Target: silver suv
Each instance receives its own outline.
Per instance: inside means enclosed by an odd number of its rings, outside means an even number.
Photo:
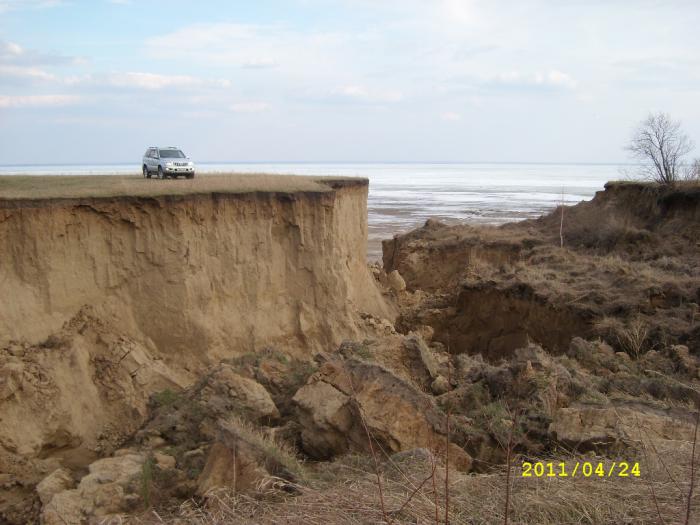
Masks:
[[[195,174],[195,169],[194,164],[180,149],[173,147],[162,148],[156,147],[150,147],[144,154],[142,161],[142,170],[144,178],[150,178],[154,172],[159,179],[170,177],[175,178],[182,175],[189,179],[194,178]]]

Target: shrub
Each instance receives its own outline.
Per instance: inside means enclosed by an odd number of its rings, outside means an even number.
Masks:
[[[173,391],[169,389],[164,390],[159,392],[154,393],[151,397],[154,404],[158,407],[167,407],[171,406],[175,404],[182,399],[181,394]]]

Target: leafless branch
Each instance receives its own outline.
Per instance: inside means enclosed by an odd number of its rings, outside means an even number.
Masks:
[[[643,176],[661,184],[674,184],[684,177],[683,171],[684,159],[694,148],[693,141],[682,131],[680,122],[672,119],[668,114],[662,113],[651,114],[639,125],[626,149],[636,158],[642,162],[640,169]]]

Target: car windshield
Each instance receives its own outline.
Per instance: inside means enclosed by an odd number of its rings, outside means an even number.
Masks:
[[[185,157],[184,153],[180,150],[170,149],[162,149],[164,150],[160,150],[160,154],[161,158],[185,158]]]

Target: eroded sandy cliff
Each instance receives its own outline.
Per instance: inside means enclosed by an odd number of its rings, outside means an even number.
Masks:
[[[110,454],[141,426],[148,416],[147,401],[153,392],[178,391],[200,378],[213,364],[270,348],[304,361],[317,352],[331,351],[345,338],[362,338],[366,314],[391,318],[391,313],[366,266],[368,180],[303,179],[264,177],[266,191],[251,191],[252,182],[231,179],[233,188],[227,188],[225,178],[202,178],[194,192],[168,193],[180,181],[154,188],[155,195],[119,195],[0,198],[0,487],[0,520],[21,523],[35,519],[38,511],[34,485],[59,466],[77,474],[96,458]],[[209,192],[210,183],[223,187]]]
[[[0,341],[19,340],[38,342],[55,332],[84,305],[91,305],[98,316],[108,318],[126,334],[149,341],[166,357],[184,353],[207,361],[276,344],[298,353],[320,350],[356,333],[354,316],[361,310],[384,316],[389,315],[366,267],[367,203],[367,180],[326,181],[318,191],[282,192],[216,193],[138,197],[18,200],[0,200],[0,280],[4,292],[0,307]]]

